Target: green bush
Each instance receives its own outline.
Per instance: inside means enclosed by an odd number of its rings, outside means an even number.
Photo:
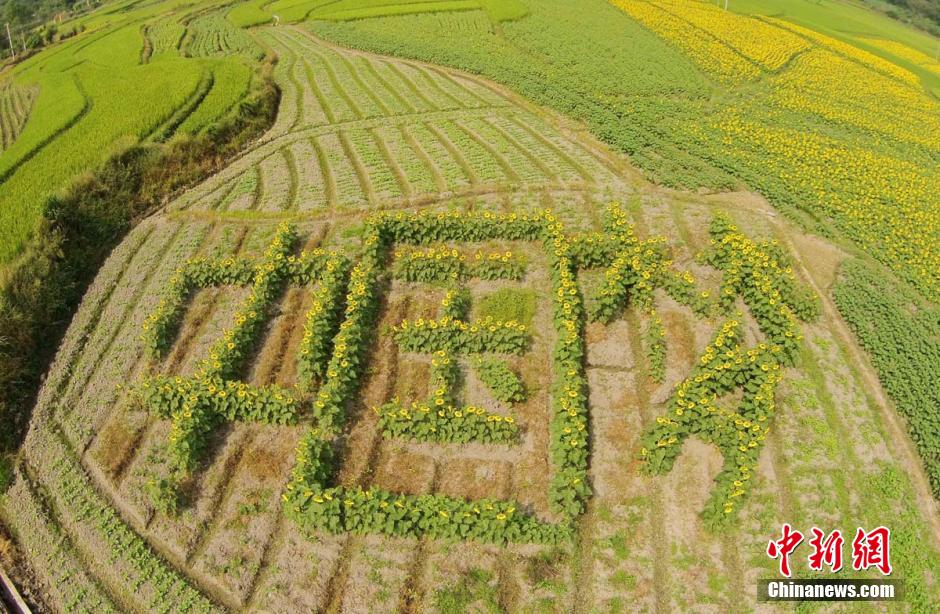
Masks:
[[[647,361],[651,379],[656,382],[662,382],[665,376],[667,353],[667,349],[665,335],[665,329],[662,320],[654,310],[650,315],[650,319],[644,332],[647,352]]]
[[[15,458],[10,454],[0,454],[0,496],[12,484],[14,477],[14,466]]]

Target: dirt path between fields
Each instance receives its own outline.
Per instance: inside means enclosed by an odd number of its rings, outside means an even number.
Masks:
[[[899,464],[910,477],[919,510],[930,528],[935,548],[940,548],[940,507],[934,497],[921,460],[911,439],[903,417],[899,413],[883,388],[876,371],[864,350],[858,346],[854,334],[842,318],[829,293],[829,288],[823,288],[809,270],[800,251],[790,238],[794,230],[762,195],[750,191],[702,196],[687,194],[686,198],[677,200],[692,200],[722,207],[743,209],[751,213],[759,212],[767,216],[771,225],[789,253],[793,255],[795,263],[804,280],[819,297],[824,314],[831,324],[830,328],[845,351],[854,363],[862,384],[877,405],[889,439],[887,443],[894,443],[895,457]],[[675,191],[657,186],[653,190],[675,198]]]
[[[866,388],[877,404],[885,427],[896,452],[895,458],[909,476],[916,496],[918,507],[930,527],[935,547],[940,547],[940,516],[937,502],[934,498],[920,458],[915,448],[903,419],[882,387],[876,371],[865,352],[858,346],[853,333],[846,324],[826,289],[822,288],[810,273],[800,254],[789,237],[788,229],[777,219],[771,222],[788,251],[793,255],[803,277],[820,299],[822,308],[842,346],[854,362]]]

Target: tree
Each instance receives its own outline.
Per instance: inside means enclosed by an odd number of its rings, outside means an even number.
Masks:
[[[21,25],[29,22],[33,16],[33,9],[26,0],[6,0],[3,11],[5,20],[11,24]]]

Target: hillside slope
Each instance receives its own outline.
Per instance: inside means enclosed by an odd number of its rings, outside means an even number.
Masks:
[[[697,603],[724,612],[752,602],[754,582],[772,573],[774,562],[755,549],[786,522],[803,527],[891,526],[895,575],[906,579],[913,609],[937,607],[940,591],[932,577],[940,550],[936,513],[924,473],[827,294],[845,251],[806,234],[752,193],[698,195],[655,187],[582,128],[481,78],[441,67],[336,48],[299,27],[278,26],[249,33],[277,52],[281,106],[275,126],[228,168],[190,191],[136,228],[107,261],[76,316],[41,393],[15,484],[2,500],[2,513],[56,610],[216,609],[290,611],[447,611],[470,606],[518,611],[606,611],[687,609]],[[743,347],[779,343],[766,335],[766,311],[737,299],[720,311],[714,298],[723,291],[721,261],[695,259],[710,243],[709,226],[718,212],[731,216],[741,241],[773,259],[787,303],[815,295],[823,307],[814,322],[809,307],[791,320],[803,337],[788,368],[775,361],[781,380],[767,400],[769,433],[754,440],[751,476],[739,500],[726,475],[736,446],[686,441],[673,467],[657,476],[640,470],[641,451],[675,408],[674,389],[694,372],[718,332],[735,320]],[[517,440],[489,444],[454,429],[470,443],[444,443],[426,430],[419,441],[391,435],[386,407],[452,396],[438,426],[461,425],[463,407],[485,409],[486,423],[518,424]],[[441,341],[462,375],[441,384],[440,355],[402,333],[402,322],[436,321],[442,315],[506,337]],[[498,401],[500,384],[489,383],[472,356],[482,351],[503,361],[528,392],[525,401]],[[386,522],[383,505],[357,516],[370,497],[433,514],[421,527]],[[351,275],[342,325],[316,308],[336,287],[330,266]],[[476,541],[434,539],[458,523],[458,513],[486,515],[489,505],[495,530],[469,520]],[[312,501],[334,495],[344,511],[319,513]],[[324,440],[337,455],[335,470],[318,466]],[[431,249],[428,266],[410,274],[405,263]],[[591,491],[555,478],[583,475]],[[732,392],[720,403],[747,413]],[[569,363],[557,347],[585,352]],[[730,530],[713,530],[715,496],[719,518]],[[514,428],[481,426],[495,437]],[[634,266],[637,282],[617,284]],[[571,442],[584,453],[557,453]],[[239,405],[254,394],[264,405]]]
[[[36,231],[49,197],[63,190],[76,176],[99,167],[122,144],[165,140],[174,135],[194,135],[226,116],[246,94],[263,53],[246,35],[223,20],[219,2],[204,2],[196,6],[177,0],[157,2],[116,2],[71,22],[68,26],[85,28],[80,34],[46,49],[10,68],[2,78],[4,90],[30,92],[31,103],[27,109],[19,102],[4,115],[20,119],[4,128],[4,146],[0,156],[0,266],[7,264],[22,252],[25,243]],[[224,34],[241,39],[243,46],[231,47]]]

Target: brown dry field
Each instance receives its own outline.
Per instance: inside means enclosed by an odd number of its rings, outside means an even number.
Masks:
[[[274,128],[223,172],[193,189],[136,228],[104,266],[76,316],[40,395],[17,481],[2,503],[3,518],[18,539],[17,549],[0,539],[2,561],[13,559],[33,598],[52,611],[113,607],[127,612],[182,608],[187,585],[221,608],[244,611],[407,612],[454,610],[528,612],[631,612],[777,610],[754,602],[757,581],[776,569],[763,550],[785,521],[803,529],[888,525],[935,553],[940,545],[940,518],[905,428],[828,296],[844,254],[838,247],[802,232],[754,193],[694,194],[657,187],[575,124],[476,76],[334,48],[297,29],[285,27],[259,34],[282,56],[277,77],[286,95]],[[572,543],[553,548],[302,532],[282,514],[280,504],[302,428],[229,422],[214,431],[203,463],[185,489],[190,501],[177,518],[156,513],[145,491],[146,481],[167,471],[164,448],[170,424],[145,413],[131,390],[148,373],[189,374],[229,323],[246,290],[232,287],[202,290],[190,302],[174,347],[159,365],[146,359],[138,335],[173,270],[193,256],[258,256],[282,219],[297,222],[305,249],[320,246],[356,254],[364,216],[375,210],[555,211],[570,234],[599,229],[605,203],[622,201],[642,237],[665,236],[678,269],[691,271],[703,288],[718,288],[719,273],[694,262],[695,254],[708,245],[707,222],[718,212],[728,213],[752,238],[777,238],[791,256],[798,279],[819,294],[824,310],[818,322],[804,325],[804,351],[779,388],[774,430],[761,455],[755,487],[730,531],[709,533],[698,517],[723,461],[716,448],[691,439],[670,474],[652,477],[638,471],[638,443],[723,320],[702,319],[660,292],[655,305],[665,324],[669,359],[663,383],[651,382],[641,332],[646,316],[631,307],[611,325],[587,325],[592,497]],[[428,394],[428,356],[400,352],[387,331],[403,319],[435,316],[442,292],[430,286],[393,281],[384,299],[368,369],[345,431],[338,482],[417,494],[513,498],[542,518],[553,519],[547,500],[552,327],[545,259],[538,244],[509,245],[530,261],[522,282],[470,282],[474,306],[501,287],[536,294],[531,350],[511,361],[532,394],[513,409],[524,433],[518,446],[430,444],[384,439],[372,408],[393,398],[418,401]],[[296,356],[310,292],[296,287],[282,295],[245,376],[246,382],[295,384]],[[113,544],[113,522],[129,528],[147,544],[174,587],[161,602],[156,573]],[[374,110],[360,71],[380,74],[410,110],[399,115]],[[466,376],[464,399],[499,412],[508,412],[473,375]],[[603,272],[591,270],[579,278],[585,296],[599,283]],[[904,495],[889,498],[876,486],[890,477]],[[748,342],[761,339],[754,320],[745,315]],[[937,578],[925,578],[924,590],[937,599]],[[506,243],[490,242],[483,249],[504,251]],[[307,80],[319,70],[331,78]],[[480,134],[501,135],[497,145]]]

